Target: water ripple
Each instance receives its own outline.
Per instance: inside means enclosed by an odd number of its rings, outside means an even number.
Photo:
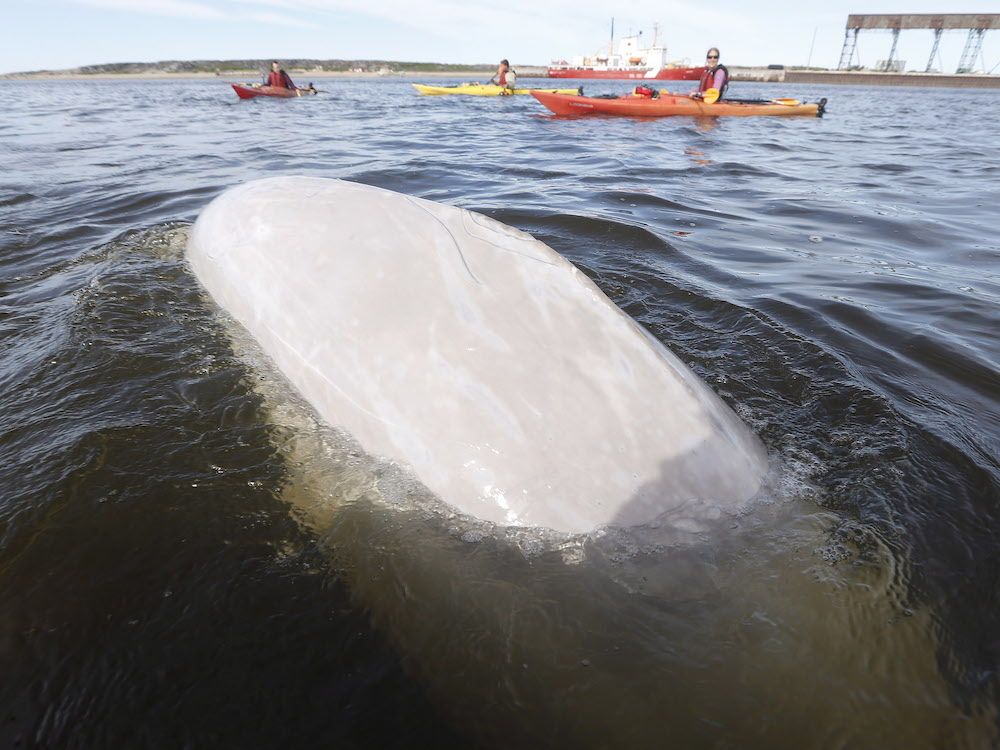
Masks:
[[[137,745],[459,747],[660,746],[665,720],[679,745],[787,748],[850,746],[975,748],[996,745],[1000,612],[995,590],[1000,568],[999,254],[994,213],[1000,199],[1000,93],[984,90],[969,98],[930,88],[888,98],[876,89],[803,87],[796,96],[832,100],[824,120],[550,118],[528,97],[474,100],[419,98],[404,80],[330,80],[316,99],[239,102],[222,79],[179,81],[0,82],[8,107],[0,158],[0,486],[0,660],[6,666],[0,744],[105,747]],[[353,180],[480,211],[536,235],[581,268],[610,298],[707,381],[766,442],[774,475],[760,505],[705,543],[676,545],[649,529],[569,540],[483,527],[437,508],[401,470],[373,463],[323,427],[243,345],[201,291],[180,257],[190,222],[210,199],[232,184],[271,174],[304,174]],[[737,94],[774,96],[775,87],[740,83]],[[972,120],[980,129],[972,146],[953,137]],[[587,82],[589,93],[619,91],[620,83]]]

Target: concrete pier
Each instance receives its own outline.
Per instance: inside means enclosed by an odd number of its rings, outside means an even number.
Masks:
[[[1000,88],[1000,76],[992,75],[968,74],[898,73],[858,71],[799,71],[787,70],[784,77],[785,82],[803,84],[835,84],[907,87],[991,88]]]
[[[793,70],[730,66],[729,68],[733,81],[777,82],[800,84],[827,84],[850,85],[917,87],[990,88],[1000,88],[1000,76],[976,74],[901,73],[870,71]]]

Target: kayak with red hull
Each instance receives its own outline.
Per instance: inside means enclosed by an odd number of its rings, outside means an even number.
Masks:
[[[251,85],[230,84],[240,99],[250,99],[263,96],[267,97],[290,98],[315,94],[316,90],[299,88],[293,89],[262,85],[249,86]]]
[[[690,97],[662,93],[654,98],[632,95],[620,97],[593,97],[548,93],[533,91],[532,95],[543,105],[557,115],[584,115],[593,114],[634,117],[693,116],[704,117],[727,116],[823,116],[826,98],[812,104],[789,99],[775,100],[723,100],[710,104]]]

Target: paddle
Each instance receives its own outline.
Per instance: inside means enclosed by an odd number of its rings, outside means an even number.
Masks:
[[[728,102],[748,104],[776,104],[786,106],[798,106],[802,104],[800,100],[789,98],[777,98],[775,99],[727,99],[724,101]]]
[[[776,104],[786,106],[799,106],[802,102],[796,99],[790,98],[777,98],[775,99],[727,99],[725,102],[751,104]],[[713,104],[719,100],[719,89],[711,88],[705,91],[702,98],[705,104]]]

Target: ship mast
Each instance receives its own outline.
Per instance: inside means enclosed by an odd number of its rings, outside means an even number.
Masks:
[[[614,17],[612,17],[611,22],[611,31],[609,47],[609,59],[614,53],[614,46],[613,48],[614,40]]]

